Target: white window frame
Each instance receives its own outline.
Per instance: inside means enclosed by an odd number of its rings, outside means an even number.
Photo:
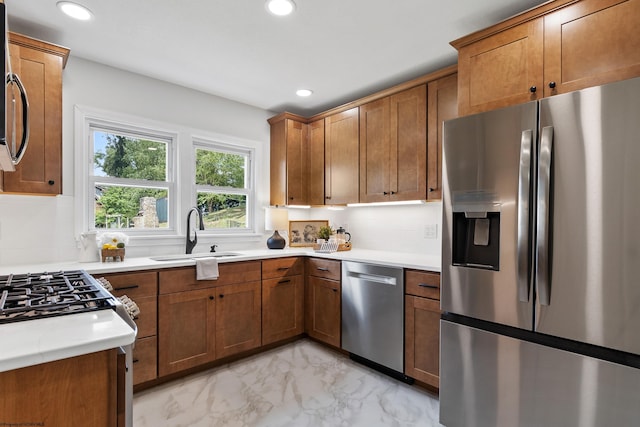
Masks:
[[[256,223],[254,215],[256,209],[255,182],[255,158],[256,154],[254,148],[246,145],[239,145],[222,142],[217,139],[212,139],[201,137],[193,137],[191,150],[192,156],[192,172],[191,176],[193,184],[191,195],[191,200],[194,207],[197,203],[197,192],[207,192],[242,195],[246,195],[247,207],[246,228],[205,229],[204,233],[214,235],[252,235],[256,233]],[[196,163],[197,159],[196,152],[197,149],[201,149],[245,156],[247,160],[245,171],[245,188],[242,189],[230,187],[219,187],[207,185],[197,185],[195,181]]]
[[[98,182],[120,186],[130,186],[166,189],[168,193],[168,227],[155,229],[140,229],[130,228],[121,230],[132,236],[177,235],[179,217],[176,215],[180,196],[177,191],[176,159],[178,142],[178,134],[175,130],[167,129],[161,124],[147,120],[85,107],[75,106],[76,130],[76,159],[75,168],[76,176],[87,178],[75,179],[77,206],[76,212],[81,212],[81,220],[76,222],[76,234],[89,230],[108,231],[108,229],[95,229],[95,213],[92,204],[95,192],[95,184]],[[103,130],[134,137],[146,137],[167,142],[167,171],[166,181],[154,181],[93,176],[93,134],[93,130]]]

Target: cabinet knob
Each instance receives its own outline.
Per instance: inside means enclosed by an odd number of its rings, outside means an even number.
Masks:
[[[333,288],[332,287],[333,292],[337,292],[337,289]]]
[[[427,190],[430,192],[434,192],[435,190],[435,189],[431,187]]]
[[[529,89],[531,93],[535,93],[537,91],[537,87],[535,86],[531,86]]]
[[[556,86],[556,82],[552,81],[550,82],[549,83],[549,88],[554,89]]]
[[[209,296],[210,301],[211,300],[214,300],[214,296]]]
[[[385,191],[384,190],[383,195],[388,195],[389,193]]]
[[[393,195],[397,193],[395,191],[391,191],[391,195]]]
[[[292,197],[289,197],[289,200],[294,200],[294,197],[290,196]]]
[[[55,181],[53,180],[48,180],[48,185],[52,185],[51,186],[55,184]]]
[[[221,294],[220,293],[219,298],[223,298],[224,296],[225,295]]]
[[[331,199],[331,196],[325,196],[325,199]]]

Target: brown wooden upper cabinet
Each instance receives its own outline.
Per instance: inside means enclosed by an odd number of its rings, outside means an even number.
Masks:
[[[291,118],[282,118],[271,123],[271,149],[270,164],[271,172],[270,191],[270,205],[291,205],[308,203],[308,189],[307,182],[308,172],[307,125],[301,121]]]
[[[443,121],[457,116],[457,66],[454,65],[351,102],[308,118],[285,112],[269,119],[271,127],[271,205],[338,205],[359,202],[422,200],[437,200],[441,198],[441,172],[442,126]]]
[[[427,128],[428,132],[427,141],[427,201],[440,200],[442,196],[442,159],[443,125],[444,121],[457,117],[458,113],[458,104],[457,91],[458,87],[457,78],[457,74],[451,74],[428,83],[427,122]]]
[[[427,153],[427,88],[424,84],[360,106],[360,203],[370,202],[414,200],[426,199]]]
[[[458,62],[458,97],[459,115],[465,115],[490,110],[579,89],[633,77],[640,75],[640,32],[636,29],[640,11],[640,0],[557,0],[540,6],[489,28],[459,39],[451,43],[459,51]]]
[[[28,96],[30,108],[29,115],[30,132],[28,146],[21,161],[16,167],[16,171],[0,173],[0,188],[5,192],[50,195],[62,194],[62,72],[69,54],[69,49],[47,43],[14,33],[9,33],[9,49],[13,72],[19,76]],[[21,106],[16,106],[16,117],[20,122],[22,115]],[[21,130],[22,125],[19,121],[16,127]]]
[[[359,140],[358,136],[359,128],[359,108],[353,108],[346,111],[329,116],[325,118],[325,204],[330,205],[338,204],[357,203],[359,199]]]

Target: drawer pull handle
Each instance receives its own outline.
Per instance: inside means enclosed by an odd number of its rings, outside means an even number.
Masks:
[[[425,283],[419,283],[418,286],[420,287],[433,289],[437,289],[440,288],[436,285],[433,285]]]
[[[333,293],[334,292],[337,292],[338,290],[334,288],[332,288]]]
[[[328,268],[318,267],[317,268],[318,271],[323,271],[328,272],[329,270]]]
[[[279,284],[288,283],[292,281],[289,279],[285,279],[287,280],[281,280],[277,283]]]
[[[131,285],[122,287],[114,288],[115,291],[119,291],[126,290],[135,289],[139,288],[139,285],[135,284],[136,285]]]
[[[280,267],[276,270],[281,271],[287,270],[290,268],[288,267]]]
[[[133,363],[138,363],[139,361],[139,359],[135,358],[137,359],[133,359]]]

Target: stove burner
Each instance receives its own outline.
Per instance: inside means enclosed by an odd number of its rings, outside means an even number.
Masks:
[[[96,280],[83,271],[63,271],[54,273],[46,273],[0,276],[0,323],[26,320],[43,317],[70,314],[103,309],[114,309],[114,298],[97,284]]]

